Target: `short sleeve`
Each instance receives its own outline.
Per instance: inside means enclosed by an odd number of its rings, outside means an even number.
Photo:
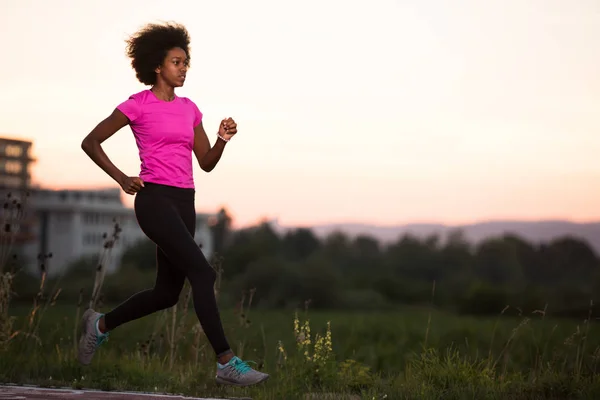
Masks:
[[[194,128],[199,125],[202,121],[203,115],[202,113],[194,102],[191,102],[192,107],[194,111]]]
[[[132,97],[117,106],[117,109],[123,113],[131,122],[135,121],[141,114],[141,109],[137,101]]]

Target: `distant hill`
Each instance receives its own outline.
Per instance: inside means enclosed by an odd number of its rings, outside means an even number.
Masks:
[[[366,234],[386,243],[394,241],[404,234],[409,233],[418,237],[423,237],[438,233],[443,240],[449,231],[458,229],[462,230],[466,239],[472,243],[477,243],[484,239],[508,233],[514,234],[533,243],[547,242],[566,235],[575,237],[585,241],[600,255],[600,222],[586,223],[577,223],[565,221],[554,221],[550,220],[533,222],[523,221],[497,221],[485,222],[467,225],[419,224],[412,224],[393,226],[380,226],[365,224],[356,224],[348,223],[317,225],[310,227],[317,236],[323,237],[335,231],[341,231],[353,237],[359,234]],[[274,228],[282,232],[294,227],[286,227],[274,224]]]

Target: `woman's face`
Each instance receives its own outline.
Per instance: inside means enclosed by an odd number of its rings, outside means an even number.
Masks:
[[[180,87],[184,84],[189,63],[187,55],[184,50],[178,47],[169,50],[161,66],[157,68],[157,72],[164,81],[173,87]]]

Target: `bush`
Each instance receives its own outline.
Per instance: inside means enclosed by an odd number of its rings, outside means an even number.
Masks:
[[[480,315],[491,314],[498,314],[508,305],[508,296],[505,289],[485,283],[477,282],[472,284],[465,294],[462,296],[459,295],[457,301],[459,313],[466,314]]]

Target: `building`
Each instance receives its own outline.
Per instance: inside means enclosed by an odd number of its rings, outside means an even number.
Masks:
[[[8,138],[0,138],[0,188],[21,189],[25,189],[29,187],[31,178],[30,170],[30,166],[35,160],[31,155],[32,142]]]
[[[8,138],[0,138],[0,222],[2,226],[0,230],[0,243],[9,243],[17,245],[33,239],[32,229],[35,222],[31,215],[23,215],[25,195],[30,186],[31,179],[30,166],[35,160],[31,155],[32,142]]]
[[[112,250],[112,263],[106,267],[108,273],[115,271],[125,250],[145,236],[139,227],[133,209],[125,207],[121,199],[121,188],[101,190],[61,190],[31,189],[28,207],[35,216],[34,239],[19,247],[27,260],[27,269],[34,273],[39,269],[38,255],[52,254],[51,258],[43,260],[49,277],[62,273],[69,264],[87,256],[99,256],[104,246],[107,236],[111,237],[116,222],[122,230]],[[195,238],[208,260],[213,255],[213,240],[209,224],[215,217],[211,214],[197,214]]]

